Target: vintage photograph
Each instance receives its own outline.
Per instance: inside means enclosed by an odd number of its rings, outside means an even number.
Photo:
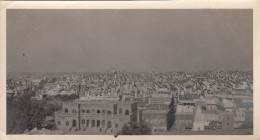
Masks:
[[[41,135],[180,135],[253,135],[253,107],[253,9],[247,9],[47,9],[6,9],[6,134]]]

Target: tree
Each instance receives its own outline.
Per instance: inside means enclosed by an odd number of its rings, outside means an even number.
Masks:
[[[46,116],[50,116],[54,114],[54,112],[60,109],[60,106],[54,102],[50,102],[47,100],[36,101],[32,101],[31,98],[33,94],[27,94],[13,98],[7,99],[7,133],[10,134],[18,134],[23,133],[26,129],[31,130],[36,127],[38,129],[44,128],[43,127],[43,125],[45,121]]]
[[[16,133],[21,133],[26,129],[28,128],[28,124],[30,121],[30,117],[28,117],[29,111],[30,113],[31,102],[30,97],[31,95],[27,94],[29,95],[25,95],[14,98],[11,104],[10,101],[7,105],[7,133],[13,133],[18,134]]]
[[[138,124],[137,122],[131,121],[130,122],[124,125],[121,130],[118,134],[121,135],[150,135],[152,131],[151,132],[151,128],[146,124],[147,123],[141,122]]]

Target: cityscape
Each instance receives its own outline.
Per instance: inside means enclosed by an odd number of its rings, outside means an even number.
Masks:
[[[112,135],[116,136],[121,135],[253,135],[253,54],[252,39],[253,17],[252,10],[114,10],[38,10],[8,9],[7,14],[7,67],[6,88],[7,116],[6,133],[10,135],[14,134],[37,135]]]
[[[30,99],[25,99],[36,103],[46,101],[46,106],[50,106],[54,109],[59,108],[47,117],[40,123],[40,127],[45,127],[62,134],[118,134],[126,124],[132,121],[138,124],[142,123],[149,128],[150,134],[177,134],[183,132],[214,131],[218,132],[222,130],[229,132],[241,130],[248,130],[245,132],[250,134],[253,127],[253,77],[252,72],[230,71],[222,71],[218,70],[196,73],[181,72],[163,73],[154,72],[138,73],[129,73],[112,70],[104,73],[74,74],[70,73],[64,74],[28,74],[12,75],[8,76],[7,85],[7,97],[12,99],[14,102],[22,96],[29,94]],[[27,133],[36,133],[42,130],[32,130]],[[66,99],[61,97],[68,97]]]

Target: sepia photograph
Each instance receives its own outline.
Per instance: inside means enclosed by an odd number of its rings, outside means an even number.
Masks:
[[[6,135],[112,135],[116,137],[122,135],[254,135],[253,70],[253,9],[6,9]]]

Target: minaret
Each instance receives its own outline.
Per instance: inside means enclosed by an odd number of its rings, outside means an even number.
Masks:
[[[80,94],[79,96],[81,89],[81,81],[79,84],[79,88],[77,92],[78,100],[80,98]]]

